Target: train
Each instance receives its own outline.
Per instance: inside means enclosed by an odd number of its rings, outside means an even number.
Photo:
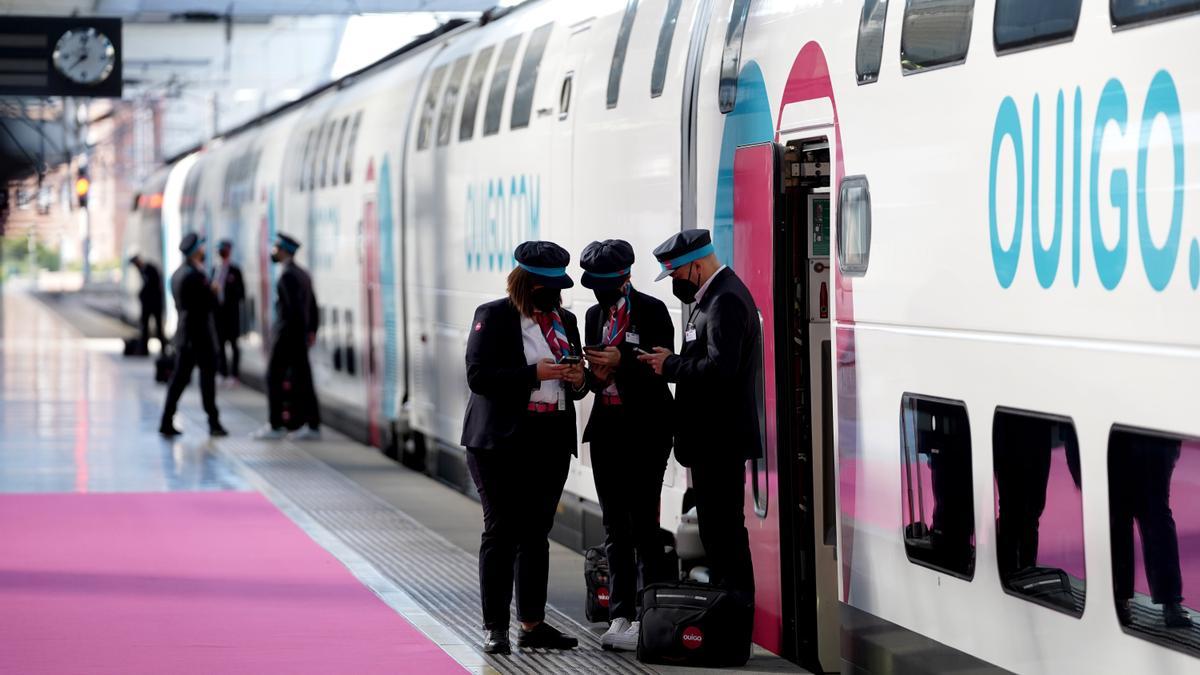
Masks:
[[[303,241],[298,260],[312,272],[323,326],[311,356],[324,405],[345,411],[376,446],[401,445],[444,480],[464,479],[458,437],[467,394],[463,353],[474,307],[501,294],[516,243],[550,238],[577,255],[592,239],[623,238],[635,247],[633,284],[667,302],[677,327],[685,310],[655,278],[651,248],[682,228],[709,228],[719,257],[747,283],[759,307],[763,338],[762,416],[765,457],[746,464],[746,509],[757,582],[754,640],[815,672],[998,670],[1027,673],[1186,673],[1200,668],[1200,628],[1166,611],[1197,597],[1200,578],[1200,416],[1194,412],[1200,373],[1200,223],[1196,216],[1200,167],[1200,4],[1192,0],[906,0],[694,0],[536,0],[443,27],[379,61],[175,158],[141,189],[126,244],[171,269],[180,262],[173,245],[185,231],[233,241],[246,281],[244,370],[262,374],[274,293],[269,244],[279,231]],[[585,539],[596,496],[585,443],[568,476],[562,527]],[[672,461],[663,482],[661,513],[664,530],[678,528],[689,504],[687,471]],[[577,286],[562,297],[577,315],[593,302]]]

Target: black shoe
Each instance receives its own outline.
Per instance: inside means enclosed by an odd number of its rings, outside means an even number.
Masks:
[[[498,654],[507,655],[511,654],[511,646],[507,629],[496,629],[490,630],[483,644],[483,650],[485,654]]]
[[[229,435],[228,431],[219,424],[210,425],[210,437],[225,437]]]
[[[1180,603],[1169,603],[1163,605],[1162,611],[1165,624],[1169,628],[1189,628],[1194,624],[1188,612],[1184,610]]]
[[[166,438],[173,438],[182,434],[181,430],[176,429],[173,425],[161,425],[159,431],[160,435]]]
[[[540,622],[532,629],[527,631],[523,629],[519,630],[517,641],[518,648],[540,648],[564,650],[576,648],[579,642],[576,638],[566,635],[544,622]]]

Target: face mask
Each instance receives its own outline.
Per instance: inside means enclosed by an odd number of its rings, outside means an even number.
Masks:
[[[202,252],[198,254],[197,258],[198,262],[202,265],[206,262],[206,253]]]
[[[699,291],[699,285],[691,280],[691,271],[689,270],[688,278],[682,279],[672,278],[672,294],[686,304],[690,304],[695,302],[697,292]]]
[[[543,287],[532,290],[532,301],[534,306],[538,311],[547,312],[554,310],[560,305],[561,301],[560,290],[548,287]]]
[[[622,297],[624,297],[624,291],[620,288],[615,289],[594,289],[596,299],[600,306],[607,308],[615,306]]]
[[[281,263],[281,254],[277,251],[271,253],[270,258],[272,262],[277,263]]]

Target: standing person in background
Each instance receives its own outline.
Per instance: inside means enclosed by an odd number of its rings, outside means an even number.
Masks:
[[[579,642],[544,622],[549,562],[548,537],[577,443],[574,401],[586,395],[586,377],[581,361],[577,318],[561,306],[561,289],[574,286],[565,269],[570,257],[568,252],[552,242],[534,241],[519,244],[514,253],[517,264],[507,278],[507,296],[478,306],[470,329],[465,358],[470,394],[460,443],[466,447],[468,467],[479,494],[484,520],[479,559],[485,654],[510,654],[509,626],[515,576],[520,627],[517,643],[522,648],[571,649]]]
[[[320,420],[318,402],[313,383],[308,351],[315,342],[318,329],[318,307],[309,274],[295,262],[295,254],[300,246],[299,242],[286,234],[278,234],[271,253],[272,261],[283,266],[276,288],[275,320],[272,345],[267,374],[268,386],[269,423],[252,436],[259,440],[277,440],[287,436],[287,423],[297,420],[284,420],[284,382],[291,373],[291,396],[294,403],[293,414],[298,413],[306,427],[292,434],[292,438],[298,440],[314,440],[320,438]]]
[[[601,637],[602,648],[636,651],[639,631],[636,601],[640,587],[670,579],[659,534],[659,502],[667,460],[672,446],[671,409],[672,398],[666,381],[637,359],[639,350],[649,352],[655,347],[673,349],[674,328],[667,309],[661,301],[634,289],[629,275],[635,259],[633,248],[622,239],[590,243],[581,253],[582,285],[594,291],[597,301],[585,315],[585,351],[590,368],[589,386],[597,396],[582,439],[591,444],[591,461],[606,535],[605,544],[610,576],[609,630]]]
[[[690,468],[698,515],[699,534],[711,567],[713,582],[738,595],[749,607],[753,605],[755,588],[751,555],[744,520],[744,491],[746,460],[761,457],[762,446],[755,388],[762,362],[760,325],[757,308],[748,289],[733,271],[718,261],[708,230],[691,229],[677,233],[653,251],[663,270],[658,279],[672,276],[672,293],[692,309],[685,327],[682,351],[677,356],[665,347],[655,347],[652,353],[638,358],[676,384],[675,455],[680,464]]]
[[[198,366],[200,371],[200,383],[203,405],[208,417],[210,436],[219,438],[228,434],[221,425],[215,399],[216,349],[216,332],[214,322],[216,299],[205,278],[205,240],[194,233],[183,236],[179,249],[185,259],[172,277],[172,290],[178,314],[178,323],[175,335],[175,359],[160,425],[159,434],[168,438],[181,435],[173,423],[178,401],[191,379],[193,368]]]
[[[218,311],[216,317],[216,325],[218,337],[218,365],[220,374],[236,383],[239,376],[240,350],[237,342],[241,334],[242,303],[245,297],[245,290],[241,268],[231,262],[233,243],[227,239],[221,241],[218,246],[218,253],[221,260],[213,272],[211,282],[218,301]],[[231,360],[226,359],[226,347],[228,343],[232,354]]]
[[[130,259],[130,263],[137,268],[142,278],[142,286],[139,292],[138,296],[141,307],[140,319],[141,337],[142,344],[148,352],[150,335],[149,322],[153,318],[155,322],[155,335],[159,342],[160,353],[165,352],[167,344],[165,339],[163,326],[164,294],[162,277],[158,267],[151,262],[143,260],[139,254],[135,254]]]

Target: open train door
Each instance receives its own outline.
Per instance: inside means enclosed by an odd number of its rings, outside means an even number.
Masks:
[[[746,520],[754,556],[756,587],[755,642],[819,673],[840,671],[836,552],[836,508],[833,455],[828,240],[833,205],[829,197],[829,144],[824,137],[780,144],[762,143],[737,148],[734,161],[734,268],[751,292],[758,307],[763,337],[759,403],[765,455],[748,463]]]

